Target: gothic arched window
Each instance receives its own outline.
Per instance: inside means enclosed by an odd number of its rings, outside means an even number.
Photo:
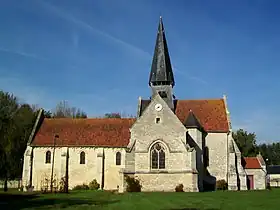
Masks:
[[[121,154],[122,153],[118,152],[116,154],[116,165],[121,165]]]
[[[164,148],[160,143],[156,143],[151,149],[151,165],[152,169],[165,169],[165,153]]]
[[[46,153],[45,163],[50,163],[51,161],[51,153],[52,152],[48,151]]]
[[[85,164],[85,152],[82,151],[80,154],[80,164]]]

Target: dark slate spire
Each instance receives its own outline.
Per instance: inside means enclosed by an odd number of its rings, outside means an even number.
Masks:
[[[189,112],[189,114],[184,123],[185,127],[188,128],[196,128],[201,131],[204,131],[204,128],[203,127],[198,120],[195,115],[192,111],[191,109]]]
[[[175,84],[175,83],[172,69],[166,40],[162,17],[160,17],[156,42],[153,59],[152,64],[149,81],[149,85],[157,86],[158,85],[172,85],[172,88]]]

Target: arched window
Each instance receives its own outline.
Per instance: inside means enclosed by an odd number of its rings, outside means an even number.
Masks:
[[[80,164],[85,164],[85,152],[82,151],[80,154]]]
[[[160,143],[156,143],[151,149],[151,165],[152,169],[165,169],[165,153],[164,148]]]
[[[51,161],[51,153],[52,152],[48,151],[46,153],[45,163],[50,163]]]
[[[121,154],[122,153],[118,152],[116,154],[116,165],[121,165]]]

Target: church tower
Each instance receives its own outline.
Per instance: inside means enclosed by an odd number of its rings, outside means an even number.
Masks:
[[[149,86],[150,86],[152,90],[152,94],[158,93],[165,101],[172,110],[174,110],[173,95],[173,88],[175,84],[172,68],[168,50],[162,18],[163,17],[160,17],[155,48],[154,50],[154,54],[151,69],[149,80]]]

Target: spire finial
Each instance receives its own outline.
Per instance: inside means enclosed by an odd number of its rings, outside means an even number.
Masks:
[[[160,17],[158,29],[158,33],[164,33],[164,30],[162,17],[160,14]]]

